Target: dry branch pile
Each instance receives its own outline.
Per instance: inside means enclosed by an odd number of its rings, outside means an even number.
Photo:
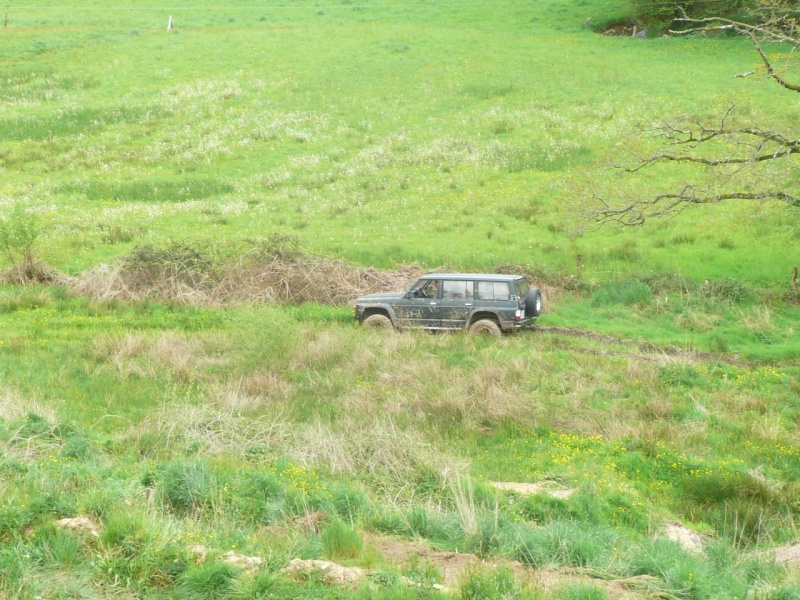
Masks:
[[[158,301],[188,305],[219,306],[234,303],[266,303],[297,304],[312,302],[333,305],[343,305],[364,294],[381,291],[402,290],[421,273],[421,268],[415,265],[403,266],[395,270],[387,271],[361,267],[344,260],[335,260],[304,253],[272,247],[252,249],[236,258],[216,257],[202,249],[179,244],[163,248],[140,246],[114,264],[100,266],[84,273],[70,284],[74,291],[100,301],[117,300],[127,301],[136,300]]]

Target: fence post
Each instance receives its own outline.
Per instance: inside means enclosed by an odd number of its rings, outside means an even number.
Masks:
[[[582,254],[577,254],[576,261],[577,259],[577,278],[579,281],[582,280],[583,268],[583,258]]]
[[[167,31],[169,31],[173,29],[173,17],[171,16],[169,16],[167,28]]]
[[[797,290],[798,282],[798,267],[796,266],[792,268],[792,288],[793,290]]]

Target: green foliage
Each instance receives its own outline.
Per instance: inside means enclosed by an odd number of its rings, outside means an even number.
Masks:
[[[742,18],[743,11],[755,4],[750,0],[700,0],[690,1],[676,0],[672,2],[654,2],[646,0],[631,0],[631,10],[632,18],[641,25],[647,27],[652,27],[656,33],[662,33],[668,29],[675,28],[680,29],[685,28],[684,24],[675,22],[676,19],[685,15],[691,18],[699,19],[709,17]]]
[[[24,210],[18,203],[6,217],[0,217],[0,253],[10,265],[28,271],[33,269],[35,259],[34,250],[37,241],[41,234],[38,219],[29,211]]]

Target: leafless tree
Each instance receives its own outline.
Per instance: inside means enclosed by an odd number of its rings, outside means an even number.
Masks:
[[[792,172],[795,155],[800,154],[800,139],[795,132],[774,129],[765,124],[748,122],[752,117],[737,114],[736,105],[732,104],[713,122],[688,121],[678,123],[664,120],[646,129],[645,133],[655,137],[662,148],[642,158],[641,154],[629,163],[613,167],[627,173],[642,173],[646,170],[682,165],[689,168],[688,178],[693,182],[657,195],[641,197],[629,193],[621,201],[613,202],[602,194],[588,193],[591,199],[588,217],[593,223],[637,226],[650,219],[677,213],[693,205],[717,203],[732,200],[766,200],[783,202],[800,210],[800,195],[788,181]],[[753,9],[747,22],[724,18],[680,19],[688,28],[670,32],[675,35],[705,34],[728,31],[749,38],[760,60],[760,65],[754,70],[734,77],[765,76],[788,92],[800,92],[800,84],[790,79],[800,41],[800,5],[795,1],[779,0],[768,4],[762,3]]]

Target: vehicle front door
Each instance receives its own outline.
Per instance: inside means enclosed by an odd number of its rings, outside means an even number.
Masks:
[[[404,297],[397,301],[393,308],[397,318],[399,327],[415,327],[438,328],[440,323],[438,312],[438,306],[440,299],[440,281],[435,279],[421,279],[406,293]]]
[[[465,280],[443,280],[442,285],[442,292],[438,310],[441,321],[441,327],[445,329],[457,329],[464,328],[470,314],[473,309],[474,291],[474,282]]]

